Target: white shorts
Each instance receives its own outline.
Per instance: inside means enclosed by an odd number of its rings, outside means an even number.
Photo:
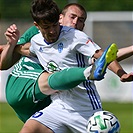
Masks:
[[[52,102],[49,106],[42,110],[34,114],[30,119],[33,119],[41,123],[52,130],[55,133],[87,133],[86,128],[87,121],[90,116],[95,112],[103,109],[95,110],[90,112],[86,111],[75,111],[66,109],[61,105],[56,102],[53,103]]]

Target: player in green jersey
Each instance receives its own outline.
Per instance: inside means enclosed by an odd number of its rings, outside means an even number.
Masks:
[[[49,96],[48,98],[47,98],[43,101],[36,102],[36,99],[33,100],[35,100],[34,103],[31,101],[29,101],[29,104],[31,104],[35,105],[31,113],[30,107],[27,103],[27,107],[24,105],[26,109],[22,110],[21,108],[22,106],[18,101],[19,98],[19,100],[21,99],[26,96],[24,95],[17,99],[16,98],[19,93],[20,94],[19,90],[20,92],[24,87],[25,89],[30,91],[30,89],[28,89],[30,85],[25,86],[25,80],[21,80],[23,79],[22,75],[20,75],[19,79],[16,74],[16,77],[12,74],[13,75],[9,78],[13,80],[11,80],[8,81],[9,83],[7,86],[7,88],[11,88],[6,90],[10,91],[10,93],[7,93],[7,98],[8,96],[9,102],[10,100],[12,105],[12,102],[15,109],[16,107],[18,111],[16,111],[19,115],[20,113],[18,112],[24,112],[25,114],[25,116],[24,120],[19,116],[24,122],[31,114],[32,114],[37,110],[39,110],[47,106],[50,102]],[[36,83],[37,77],[38,74],[43,71],[41,65],[38,64],[32,61],[29,61],[31,60],[26,58],[28,57],[23,57],[18,64],[22,67],[22,71],[21,69],[19,69],[20,74],[23,71],[27,71],[29,70],[28,66],[32,66],[31,68],[32,70],[37,69],[36,74],[35,72],[34,76],[36,75],[35,79],[33,80],[31,84]],[[25,43],[30,41],[30,40],[33,35],[38,33],[38,29],[34,26],[33,26],[22,36],[18,42],[18,44],[25,44]],[[78,14],[75,18],[76,19],[78,15],[79,19],[76,20],[80,20],[82,26],[83,27],[79,29],[82,30],[83,28],[86,17],[86,15],[87,14],[83,13],[84,15],[79,17]],[[11,96],[11,92],[12,93],[12,95],[16,94],[17,93],[13,93],[17,90],[12,91],[11,87],[12,86],[12,88],[19,87],[18,93],[16,96],[14,96],[14,100]],[[69,14],[67,14],[66,17],[62,18],[64,16],[61,16],[61,18],[60,22],[69,16]],[[77,7],[78,4],[74,4],[76,5],[68,5],[71,7]],[[78,28],[79,22],[78,23],[77,25],[75,22],[74,28]],[[13,73],[15,73],[17,71],[18,73],[18,71],[15,66],[15,70],[14,68]],[[28,76],[28,71],[27,73],[27,75],[24,77],[30,77],[30,72]],[[27,78],[26,81],[27,83],[30,82],[31,79],[30,78],[28,82]],[[15,82],[14,81],[16,82],[16,84],[15,85],[11,85]],[[26,103],[27,100],[26,100],[22,102],[25,103]],[[67,10],[70,12],[73,8],[70,10],[71,9]],[[21,84],[20,85],[20,80],[23,83]],[[44,97],[39,95],[38,95],[38,97]],[[31,92],[33,88],[31,86]],[[29,114],[27,117],[26,114],[30,113]],[[14,76],[16,78],[11,78]],[[19,82],[17,86],[17,81]],[[45,104],[40,104],[43,102]],[[73,17],[74,16],[70,17],[73,18]],[[73,15],[72,13],[71,15]],[[28,108],[28,112],[27,110]],[[36,62],[36,59],[35,60]]]
[[[7,84],[6,91],[6,97],[8,102],[16,112],[19,118],[24,122],[34,113],[45,107],[50,104],[51,101],[49,97],[45,98],[45,94],[44,96],[39,90],[37,93],[36,97],[32,94],[34,90],[34,88],[38,88],[38,86],[37,82],[40,75],[44,71],[42,67],[38,62],[36,58],[32,57],[31,58],[23,56],[20,61],[15,65],[13,70],[9,77]],[[19,43],[17,44],[22,46],[16,48],[16,50],[19,50],[21,47],[21,49],[20,53],[26,55],[26,47],[22,45],[20,44],[26,44],[24,43],[30,42],[30,40],[35,34],[39,33],[39,30],[34,26],[33,26],[25,32],[21,37],[18,42]],[[84,9],[81,5],[75,3],[75,4],[69,6],[75,7],[73,9],[77,8],[83,12],[82,14],[78,14],[76,18],[78,17],[84,19],[84,21],[79,21],[81,22],[77,24],[80,25],[84,25],[84,24],[86,17],[86,13]],[[15,63],[15,59],[19,60],[17,59],[21,56],[16,53],[17,55],[13,56],[15,57],[13,64],[9,62],[9,66],[6,63],[6,68],[7,66],[9,67],[13,65]],[[46,77],[47,75],[48,74],[43,75]],[[76,12],[73,13],[76,14]],[[27,100],[30,99],[32,100]],[[27,103],[29,104],[24,104]],[[23,105],[23,110],[22,108]],[[33,74],[33,78],[32,76]],[[15,85],[14,83],[15,81]]]
[[[49,105],[51,101],[50,100],[49,95],[54,94],[52,93],[59,92],[56,90],[65,90],[70,89],[76,86],[87,79],[96,80],[100,80],[104,78],[105,71],[107,67],[107,66],[105,66],[102,74],[101,74],[97,77],[94,76],[94,73],[90,74],[91,67],[86,68],[71,68],[62,70],[62,71],[51,74],[47,72],[45,72],[44,68],[40,65],[36,57],[22,57],[19,62],[15,65],[13,70],[8,79],[6,89],[6,97],[8,102],[11,106],[16,112],[19,118],[24,122],[34,113],[39,110]],[[6,34],[8,41],[8,43],[1,54],[1,63],[0,65],[2,69],[3,69],[9,65],[12,64],[12,59],[8,60],[8,57],[14,56],[13,49],[16,44],[17,38],[15,39],[14,35],[16,36],[17,31],[15,31],[16,27],[13,25],[8,29]],[[111,62],[116,59],[116,57],[117,49],[116,49],[113,44],[110,51],[108,53],[111,59],[108,63],[107,65]],[[56,69],[56,66],[51,66],[52,68],[50,69]],[[99,70],[100,65],[96,66]],[[8,31],[13,31],[12,33]],[[110,55],[111,50],[112,53]],[[50,88],[52,85],[52,89]],[[48,76],[51,75],[53,76]]]
[[[35,0],[32,4],[32,9],[31,9],[33,20],[34,18],[34,24],[40,29],[41,33],[32,38],[33,43],[31,48],[33,52],[35,52],[43,66],[46,66],[42,63],[48,64],[46,63],[52,60],[55,61],[59,67],[70,67],[72,63],[78,65],[77,58],[74,57],[79,53],[84,55],[89,55],[92,57],[91,53],[94,51],[93,56],[97,58],[100,51],[100,49],[95,48],[96,44],[92,41],[88,40],[88,37],[84,33],[74,29],[66,27],[60,27],[58,21],[58,8],[55,3],[51,1],[39,0]],[[95,103],[97,99],[100,104],[100,100],[97,94],[95,87],[91,83],[91,88],[89,88],[87,94],[87,87],[90,87],[88,83],[82,84],[70,90],[62,91],[57,94],[53,94],[51,97],[53,102],[46,108],[38,112],[29,119],[25,124],[21,132],[23,133],[27,131],[29,132],[50,133],[54,132],[63,133],[67,132],[69,129],[73,132],[77,133],[78,132],[86,133],[85,127],[87,119],[92,112],[98,110],[96,109],[101,109],[101,104],[97,105],[97,107]],[[118,74],[122,81],[131,80],[133,75],[126,74],[120,66],[116,62],[112,62],[109,67],[114,66],[112,69],[114,72]],[[62,47],[58,47],[58,44],[64,44]],[[95,93],[95,95],[92,91],[92,96],[90,90],[92,89]],[[77,123],[77,118],[82,118]],[[59,49],[63,47],[62,51],[58,51]],[[84,59],[85,63],[87,61],[85,57]],[[47,130],[48,126],[51,131]],[[70,116],[74,116],[71,119]],[[93,101],[90,100],[93,99]]]

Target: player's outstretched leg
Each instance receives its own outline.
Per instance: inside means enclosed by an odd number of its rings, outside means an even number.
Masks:
[[[99,80],[103,79],[106,72],[107,67],[112,61],[116,60],[117,56],[118,48],[117,50],[117,46],[114,42],[113,44],[109,45],[105,50],[100,58],[97,60],[96,61],[92,67],[90,77],[89,75],[88,79],[93,80]]]

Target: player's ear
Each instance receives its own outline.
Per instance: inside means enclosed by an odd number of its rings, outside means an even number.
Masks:
[[[63,14],[60,14],[59,17],[59,22],[61,26],[63,22],[62,23],[63,19]]]
[[[39,25],[34,21],[34,25],[39,29]]]

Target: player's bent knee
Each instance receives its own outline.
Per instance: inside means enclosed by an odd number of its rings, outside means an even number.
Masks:
[[[38,85],[40,89],[41,92],[46,95],[50,95],[58,91],[56,90],[51,89],[48,83],[48,77],[51,75],[49,73],[45,72],[41,74],[38,80]]]

